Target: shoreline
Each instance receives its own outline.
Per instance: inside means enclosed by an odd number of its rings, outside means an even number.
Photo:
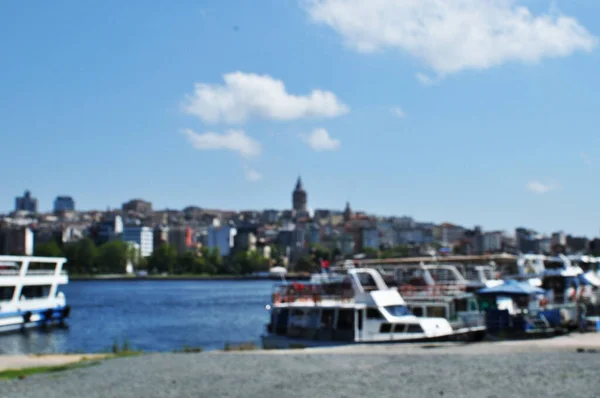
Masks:
[[[204,355],[271,355],[275,356],[300,355],[382,355],[468,355],[489,355],[508,354],[578,352],[583,353],[600,353],[600,333],[575,334],[541,339],[490,341],[472,343],[401,343],[393,345],[358,345],[331,347],[318,347],[295,349],[264,349],[259,347],[245,350],[228,350],[224,349],[208,350],[200,352],[190,351],[140,352],[135,354],[140,356],[185,355],[199,354]],[[100,353],[75,354],[63,353],[0,355],[0,372],[11,369],[19,370],[36,367],[69,365],[88,360],[100,360],[116,358],[124,354]]]

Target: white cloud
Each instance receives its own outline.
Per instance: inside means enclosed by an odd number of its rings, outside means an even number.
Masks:
[[[338,150],[341,145],[340,141],[330,137],[326,129],[322,128],[318,128],[313,130],[311,134],[307,135],[301,135],[301,138],[315,151],[325,151]]]
[[[256,170],[246,166],[244,169],[246,180],[250,182],[254,182],[258,181],[262,179],[262,175],[257,171]]]
[[[511,61],[534,63],[546,58],[567,56],[576,51],[591,51],[597,44],[597,38],[591,34],[574,18],[562,14],[553,7],[546,13],[535,15],[517,0],[305,0],[306,8],[313,21],[327,25],[341,35],[349,46],[360,52],[368,53],[391,48],[403,51],[421,60],[440,76],[446,75],[468,69],[486,69]],[[423,74],[416,76],[423,82],[431,82]]]
[[[398,106],[390,108],[393,115],[399,118],[404,118],[407,116],[403,109],[400,107],[396,107]]]
[[[535,193],[542,194],[555,190],[559,188],[558,184],[554,183],[544,183],[540,181],[536,180],[535,180],[528,182],[527,186],[526,186],[528,190]]]
[[[430,86],[434,85],[439,82],[439,79],[435,78],[433,78],[423,73],[419,72],[415,75],[417,79],[423,86]]]
[[[339,116],[348,112],[348,107],[339,100],[334,93],[317,89],[304,96],[288,93],[283,82],[266,75],[237,72],[224,74],[224,85],[197,83],[193,94],[187,96],[183,107],[185,112],[196,116],[208,123],[214,123],[241,124],[254,117],[272,120],[285,121],[313,117],[323,117],[330,118]]]
[[[581,153],[581,157],[584,163],[585,164],[589,166],[593,163],[592,162],[590,155],[587,153]]]
[[[260,156],[261,151],[261,147],[260,143],[245,134],[244,130],[229,130],[223,134],[219,134],[214,132],[208,132],[201,134],[196,133],[190,129],[185,129],[183,132],[194,147],[199,150],[228,150],[236,152],[242,156],[247,158]]]

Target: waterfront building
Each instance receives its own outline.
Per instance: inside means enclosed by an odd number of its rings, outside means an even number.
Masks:
[[[32,197],[30,191],[27,190],[22,197],[15,197],[15,211],[23,211],[35,213],[37,212],[37,199]]]
[[[29,256],[33,255],[34,249],[34,233],[29,227],[17,226],[5,226],[0,229],[0,254],[7,255],[25,255]]]
[[[151,228],[146,226],[127,226],[123,228],[122,239],[125,242],[131,242],[139,245],[140,251],[140,255],[143,257],[147,257],[151,255],[153,251],[153,232]]]
[[[261,218],[261,222],[264,224],[274,224],[278,222],[279,220],[279,211],[272,209],[267,209],[262,212]]]
[[[293,210],[298,211],[307,211],[307,194],[303,187],[303,185],[300,177],[299,176],[294,190],[292,194]]]
[[[196,249],[198,240],[196,232],[189,225],[184,227],[173,227],[168,229],[168,243],[176,249],[179,254],[192,250]]]
[[[362,228],[360,238],[360,245],[359,250],[364,250],[368,248],[378,250],[380,246],[380,240],[379,231],[375,228]]]
[[[230,225],[219,226],[218,224],[209,226],[206,232],[206,235],[204,243],[207,248],[212,249],[218,248],[222,256],[230,256],[234,244],[234,240],[237,233],[237,229]]]
[[[74,211],[75,209],[75,203],[72,197],[68,196],[57,196],[57,197],[54,202],[54,212],[59,212]]]

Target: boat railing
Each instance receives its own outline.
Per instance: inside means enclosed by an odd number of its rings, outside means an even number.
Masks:
[[[35,276],[50,275],[54,275],[56,271],[52,270],[29,270],[26,272],[26,276]],[[20,270],[0,270],[0,276],[17,276],[20,274]],[[61,270],[60,275],[67,275],[67,271],[65,270]]]
[[[281,303],[310,302],[317,303],[323,300],[335,300],[348,301],[354,298],[355,293],[351,286],[333,287],[318,285],[284,285],[275,287],[272,300],[275,304]]]
[[[466,286],[464,284],[448,283],[443,284],[418,286],[407,284],[400,286],[398,290],[402,296],[410,297],[413,296],[425,297],[448,296],[454,296],[464,294],[466,290]]]

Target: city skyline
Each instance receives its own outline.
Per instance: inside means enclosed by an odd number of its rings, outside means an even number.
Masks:
[[[591,237],[599,235],[600,217],[593,211],[600,189],[595,182],[600,161],[594,149],[600,141],[595,131],[600,88],[598,38],[600,34],[600,4],[549,1],[461,1],[436,12],[436,1],[382,1],[365,8],[360,1],[265,1],[259,3],[242,0],[234,9],[220,2],[181,1],[168,7],[139,1],[90,5],[72,1],[28,7],[15,3],[0,4],[0,43],[10,56],[4,59],[0,100],[0,133],[5,150],[1,165],[11,173],[3,180],[0,211],[5,214],[14,208],[14,198],[29,189],[38,201],[39,210],[51,210],[56,195],[71,195],[81,210],[115,208],[133,197],[151,201],[155,208],[181,209],[189,205],[232,210],[291,208],[290,192],[299,174],[308,193],[308,208],[343,209],[346,202],[367,213],[384,216],[410,216],[418,220],[510,231],[522,225],[546,234],[558,230]],[[471,26],[476,36],[456,27],[461,23]],[[421,23],[418,29],[402,31],[415,20]]]
[[[38,213],[46,214],[58,211],[92,212],[117,211],[125,210],[125,206],[130,207],[136,201],[145,201],[144,207],[149,205],[152,212],[171,211],[182,211],[190,207],[197,207],[207,211],[221,211],[225,212],[232,211],[238,213],[246,211],[254,211],[261,212],[274,210],[279,212],[292,211],[308,214],[313,217],[316,210],[335,211],[339,215],[346,217],[346,213],[362,213],[371,217],[384,218],[394,218],[399,219],[405,217],[412,219],[416,223],[441,225],[448,224],[463,227],[467,230],[473,230],[483,227],[484,231],[495,233],[501,231],[507,236],[512,236],[518,234],[518,230],[523,228],[527,231],[533,231],[541,236],[550,237],[558,233],[575,237],[582,236],[589,239],[593,239],[600,235],[594,234],[588,235],[557,228],[550,231],[541,231],[532,226],[518,225],[511,228],[489,228],[480,224],[470,225],[451,220],[438,221],[427,219],[418,219],[409,214],[378,214],[362,209],[352,209],[350,202],[346,202],[343,208],[335,208],[313,207],[307,206],[307,197],[308,193],[305,189],[300,175],[294,185],[289,206],[280,208],[269,207],[259,208],[247,208],[233,209],[214,207],[204,207],[193,203],[180,208],[154,208],[152,201],[145,198],[137,197],[127,199],[118,206],[110,207],[103,209],[83,209],[75,208],[75,201],[73,197],[64,195],[56,196],[53,209],[45,211],[38,209]],[[32,201],[37,209],[38,200],[29,190],[25,190],[22,197],[15,197],[15,212],[18,206],[22,206],[25,199]],[[61,206],[65,205],[65,200],[70,208],[57,209],[57,203],[62,201]],[[299,199],[297,195],[301,195]]]

